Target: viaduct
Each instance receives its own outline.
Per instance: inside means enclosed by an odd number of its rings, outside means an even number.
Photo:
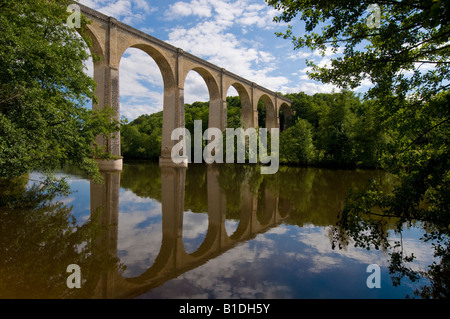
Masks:
[[[99,57],[94,63],[94,80],[98,83],[95,94],[99,102],[93,106],[93,110],[109,106],[115,110],[115,119],[120,120],[119,77],[119,63],[124,52],[129,48],[138,48],[151,56],[158,66],[162,75],[164,88],[163,99],[163,116],[162,139],[160,162],[161,166],[174,166],[171,156],[171,151],[176,142],[170,139],[173,129],[185,127],[184,104],[184,84],[187,74],[192,70],[197,72],[205,80],[209,93],[209,127],[219,128],[223,131],[226,127],[226,95],[231,85],[235,88],[240,97],[242,109],[242,117],[244,128],[254,127],[258,126],[258,119],[257,106],[259,101],[263,101],[266,111],[266,129],[279,128],[279,109],[284,108],[289,108],[291,104],[290,100],[280,95],[228,71],[125,24],[112,17],[107,16],[84,5],[78,4],[82,13],[90,22],[83,31],[92,41],[91,53]],[[99,145],[106,146],[107,152],[121,159],[113,161],[99,161],[100,169],[111,170],[122,170],[122,163],[120,145],[120,132],[109,137],[97,137]],[[187,167],[187,159],[179,165]]]

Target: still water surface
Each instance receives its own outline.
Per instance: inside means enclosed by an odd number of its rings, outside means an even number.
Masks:
[[[351,244],[341,249],[332,246],[332,234],[349,189],[362,189],[369,179],[375,179],[389,189],[394,181],[390,175],[376,170],[335,170],[312,168],[281,168],[276,175],[261,175],[258,167],[243,165],[213,165],[191,164],[188,169],[161,168],[156,163],[125,163],[122,173],[104,173],[105,184],[97,185],[72,170],[61,171],[60,175],[66,175],[72,191],[70,196],[58,200],[67,207],[71,207],[71,213],[75,219],[73,234],[52,234],[52,242],[74,241],[68,244],[47,244],[48,253],[34,253],[35,246],[21,247],[22,260],[12,267],[4,266],[0,273],[8,279],[0,288],[2,297],[85,298],[403,298],[427,283],[422,279],[417,282],[403,281],[399,287],[393,287],[388,269],[388,252],[358,248]],[[399,234],[390,229],[390,241],[399,240],[401,235],[403,248],[416,256],[415,269],[425,269],[433,260],[432,249],[420,240],[424,230],[415,225]],[[69,290],[66,286],[66,266],[73,263],[81,265],[82,289]],[[368,288],[366,281],[369,275],[367,268],[371,263],[381,266],[381,288]],[[57,225],[50,223],[40,233],[57,232]],[[30,175],[32,179],[38,180],[42,175],[36,172]]]

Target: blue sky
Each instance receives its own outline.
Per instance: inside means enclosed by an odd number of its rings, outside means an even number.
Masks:
[[[278,12],[261,0],[81,0],[79,2],[110,16],[195,55],[274,91],[285,93],[294,93],[302,91],[308,94],[324,92],[340,91],[333,86],[308,79],[305,59],[313,60],[321,65],[328,64],[334,53],[327,49],[325,56],[307,49],[294,51],[291,41],[276,37],[275,32],[285,30],[287,26],[271,21]],[[131,120],[142,114],[150,114],[162,110],[162,77],[156,64],[148,55],[137,49],[128,49],[122,57],[120,65],[120,92],[121,114]],[[208,101],[208,93],[204,81],[194,70],[188,74],[185,85],[185,102]],[[301,22],[295,22],[293,31],[301,34],[303,30]],[[234,89],[230,89],[227,95],[238,95]]]

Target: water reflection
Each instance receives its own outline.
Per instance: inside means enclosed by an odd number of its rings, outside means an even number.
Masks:
[[[3,208],[2,215],[0,282],[0,298],[14,298],[20,296],[55,298],[177,298],[182,297],[221,298],[403,298],[418,286],[393,287],[389,279],[386,254],[382,251],[368,251],[362,248],[346,247],[342,250],[333,249],[334,233],[349,188],[362,189],[369,178],[376,179],[388,191],[394,182],[391,176],[382,172],[369,170],[346,171],[281,167],[277,174],[261,176],[257,167],[244,165],[191,165],[187,170],[182,168],[163,168],[151,163],[128,163],[121,172],[103,172],[104,184],[90,183],[90,216],[75,214],[84,223],[69,223],[71,208],[61,203],[56,206],[37,204],[24,213],[13,217],[13,212]],[[411,228],[410,232],[403,234],[403,244],[418,256],[416,265],[423,268],[430,264],[433,258],[428,247],[418,240],[424,231]],[[83,282],[82,289],[71,290],[66,287],[66,266],[75,263],[81,266]],[[366,266],[374,263],[382,265],[382,289],[368,289],[366,285]],[[71,195],[71,204],[85,203],[87,197],[79,182],[78,192]],[[19,185],[20,189],[26,193],[25,185]],[[387,223],[386,230],[394,229]]]
[[[104,213],[101,209],[91,211],[92,218],[79,226],[73,218],[72,209],[62,201],[57,201],[57,192],[51,188],[44,189],[40,184],[29,185],[27,176],[12,180],[0,180],[0,298],[83,298],[96,295],[96,285],[102,273],[114,268],[118,265],[118,260],[104,248],[105,240],[109,235],[99,219],[103,219]],[[68,274],[66,270],[69,264],[78,264],[83,271],[83,289],[68,289],[66,282]]]
[[[220,170],[219,166],[200,166],[194,169],[205,171],[192,174],[186,179],[186,169],[180,168],[161,168],[159,178],[155,176],[154,182],[160,185],[161,193],[153,192],[156,188],[150,187],[148,191],[139,186],[140,194],[157,197],[161,202],[162,218],[162,234],[161,247],[153,263],[142,273],[134,277],[125,278],[121,273],[114,271],[103,277],[98,290],[102,294],[96,297],[105,298],[119,298],[134,297],[205,263],[229,250],[239,244],[253,238],[259,233],[263,233],[281,223],[288,215],[281,217],[278,213],[277,197],[268,189],[263,192],[263,207],[261,219],[258,218],[258,192],[251,191],[251,178],[254,170],[242,171],[239,180],[241,185],[237,202],[228,210],[239,222],[234,232],[229,236],[225,227],[227,213],[227,192],[222,189],[220,184],[230,182],[223,180],[226,172]],[[93,210],[103,207],[102,223],[109,225],[109,232],[103,240],[108,242],[109,251],[112,256],[117,256],[119,217],[120,172],[103,172],[105,182],[103,186],[91,182],[91,206]],[[206,210],[207,216],[207,227],[204,238],[199,246],[194,249],[189,249],[183,239],[186,228],[183,227],[186,207],[195,216],[195,212]],[[135,181],[139,184],[138,179],[129,179],[124,182],[124,187],[132,189],[136,187]],[[150,166],[148,172],[154,172],[156,167]],[[205,199],[205,192],[199,193],[198,188],[207,190]],[[187,183],[194,185],[192,189],[186,188]],[[236,217],[236,207],[240,208]],[[198,224],[198,219],[194,218],[194,222]],[[227,191],[234,193],[234,188]]]

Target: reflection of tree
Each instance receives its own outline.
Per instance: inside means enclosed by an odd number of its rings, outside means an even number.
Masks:
[[[232,164],[230,165],[218,165],[219,173],[218,179],[221,191],[223,191],[227,199],[226,218],[229,219],[239,220],[241,215],[241,208],[243,199],[243,191],[244,183],[247,183],[251,192],[257,195],[263,178],[259,171],[259,167],[252,165],[236,165]]]
[[[393,182],[389,174],[376,170],[338,170],[314,168],[284,167],[280,167],[278,173],[273,175],[268,175],[263,178],[267,181],[272,192],[274,192],[276,188],[280,198],[280,202],[290,212],[284,212],[280,210],[281,215],[290,214],[289,223],[301,226],[308,223],[318,226],[325,226],[334,225],[339,217],[339,213],[344,206],[345,199],[350,189],[360,189],[366,182],[370,178],[378,180],[383,184],[385,188]]]
[[[158,162],[137,162],[130,162],[124,165],[120,182],[122,188],[130,190],[139,197],[155,199],[161,203],[161,172]],[[194,212],[202,213],[207,212],[206,169],[205,165],[190,164],[189,168],[186,172],[184,209]]]
[[[390,256],[389,272],[394,286],[401,285],[402,279],[407,278],[413,282],[421,278],[428,279],[430,284],[422,287],[414,292],[415,295],[424,298],[450,298],[450,251],[449,246],[450,236],[450,216],[426,214],[427,209],[419,207],[407,214],[399,209],[396,197],[403,191],[401,187],[394,190],[395,195],[386,196],[376,183],[372,183],[364,192],[351,194],[348,198],[341,218],[333,230],[332,239],[332,246],[340,248],[346,246],[352,241],[354,246],[369,249],[373,248],[386,250]],[[402,231],[413,225],[420,225],[427,233],[420,239],[426,243],[431,243],[434,250],[435,261],[424,271],[414,270],[413,263],[416,257],[412,254],[406,254],[403,248]],[[395,229],[400,235],[400,240],[392,242],[388,240],[388,229]]]
[[[131,162],[123,165],[123,172],[121,176],[120,184],[122,188],[131,190],[135,194],[140,197],[152,198],[161,201],[161,174],[158,163],[154,162]]]
[[[189,210],[196,213],[207,213],[208,211],[207,189],[206,166],[197,164],[191,164],[186,172],[185,186],[184,205],[185,210]]]
[[[77,226],[75,219],[71,213],[72,208],[56,201],[56,197],[61,195],[63,190],[56,184],[39,184],[26,188],[27,178],[18,178],[11,180],[0,180],[0,298],[85,298],[92,295],[98,281],[97,277],[107,269],[115,265],[115,260],[108,256],[107,250],[99,247],[97,239],[102,236],[104,230],[95,217],[81,226]],[[66,284],[66,280],[69,275],[66,271],[68,264],[77,264],[81,267],[82,289],[69,289]]]

